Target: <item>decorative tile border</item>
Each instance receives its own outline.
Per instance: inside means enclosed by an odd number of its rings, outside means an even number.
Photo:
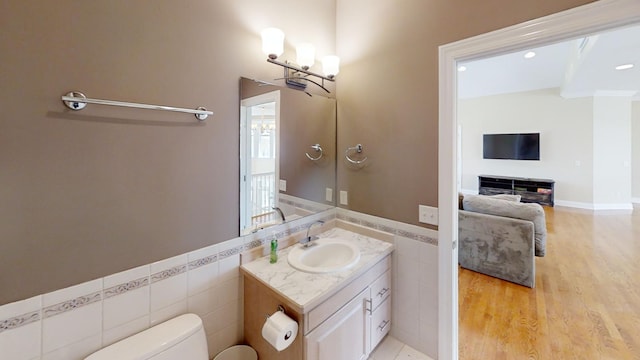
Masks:
[[[203,266],[211,264],[216,262],[218,258],[217,254],[215,254],[206,257],[194,260],[188,263],[188,270],[191,270],[196,269]]]
[[[135,290],[149,285],[149,277],[145,277],[130,281],[126,283],[116,285],[110,288],[104,289],[104,299],[106,299],[119,295],[123,294],[129,291]]]
[[[43,319],[49,318],[53,316],[59,315],[72,310],[94,303],[102,300],[102,292],[98,291],[88,295],[82,296],[53,305],[43,308]]]
[[[278,225],[273,227],[273,230],[278,231],[275,233],[263,232],[259,233],[259,237],[255,238],[257,234],[248,235],[247,237],[254,240],[248,241],[244,246],[244,251],[249,251],[262,246],[268,246],[274,234],[277,240],[282,240],[294,234],[304,231],[312,224],[320,220],[326,223],[335,220],[335,211],[329,211],[328,214],[318,219],[311,216],[309,218],[297,219],[289,223]],[[291,226],[295,222],[297,225]],[[290,225],[291,227],[285,228]]]
[[[151,275],[151,282],[152,284],[183,273],[187,271],[187,266],[185,265],[179,265],[162,271],[160,271]]]
[[[382,231],[407,238],[429,244],[437,246],[438,244],[438,239],[429,236],[424,234],[421,234],[403,229],[397,228],[387,224],[376,223],[368,220],[356,218],[356,217],[345,214],[339,210],[336,216],[337,219],[359,225]]]
[[[327,205],[314,203],[316,204],[304,203],[299,201],[295,201],[290,199],[286,199],[281,197],[278,202],[289,205],[300,209],[311,211],[317,213],[328,209]]]
[[[40,320],[40,311],[34,311],[11,318],[3,320],[0,320],[0,333],[6,330],[11,330]]]
[[[229,257],[240,253],[244,250],[245,246],[244,245],[241,245],[219,252],[218,256],[219,260],[222,260]]]
[[[250,250],[254,248],[259,247],[263,245],[265,240],[263,239],[257,239],[251,241],[244,246],[244,250]]]

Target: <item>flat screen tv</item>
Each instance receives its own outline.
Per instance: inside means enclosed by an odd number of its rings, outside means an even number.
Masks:
[[[521,133],[517,134],[483,134],[483,159],[501,159],[524,160],[540,160],[539,133]]]

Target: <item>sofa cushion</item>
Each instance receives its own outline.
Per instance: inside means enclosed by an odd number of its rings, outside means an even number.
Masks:
[[[521,201],[521,195],[503,194],[498,194],[494,195],[482,195],[484,196],[488,196],[492,198],[512,201],[519,202]],[[464,210],[463,205],[463,200],[465,195],[459,192],[458,197],[458,205],[459,205],[458,209],[460,210]]]
[[[521,195],[503,194],[498,194],[494,195],[489,195],[488,197],[495,199],[507,200],[509,201],[520,202],[521,200]]]
[[[523,203],[501,199],[489,196],[477,195],[465,195],[463,201],[463,210],[493,215],[520,219],[530,221],[534,223],[535,255],[541,257],[546,255],[546,220],[544,210],[540,204],[534,203]]]

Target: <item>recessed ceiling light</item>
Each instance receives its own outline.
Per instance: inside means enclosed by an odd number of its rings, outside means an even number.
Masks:
[[[634,64],[621,64],[623,65],[616,66],[615,69],[618,70],[623,70],[630,69],[634,67]]]
[[[463,72],[467,70],[467,67],[463,65],[459,65],[461,66],[458,66],[457,70],[460,72]]]
[[[529,59],[530,59],[536,56],[536,53],[532,51],[527,52],[524,56],[524,58]]]

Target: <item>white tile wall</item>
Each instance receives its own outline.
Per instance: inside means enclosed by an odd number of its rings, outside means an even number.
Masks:
[[[209,339],[211,357],[227,347],[242,342],[242,314],[241,279],[239,273],[239,254],[244,248],[244,241],[240,238],[181,255],[36,297],[0,306],[0,358],[15,360],[68,360],[81,359],[101,348],[170,318],[188,312],[194,312],[203,318]],[[222,280],[219,274],[221,267],[225,275]],[[227,251],[221,257],[219,251]]]
[[[392,295],[394,299],[392,313],[393,324],[391,334],[406,344],[432,357],[437,356],[437,312],[438,308],[437,295],[438,286],[437,267],[437,246],[401,236],[395,235],[396,250],[394,254],[394,265],[396,270],[394,274],[394,291]]]
[[[210,358],[229,346],[242,342],[243,336],[242,280],[239,270],[241,252],[249,248],[260,246],[273,232],[263,232],[210,246],[185,254],[28,299],[0,306],[0,359],[29,360],[81,359],[98,349],[174,316],[188,312],[197,313],[203,320],[209,348]],[[394,253],[392,336],[433,358],[437,352],[437,232],[419,227],[341,209],[337,209],[294,221],[274,228],[279,237],[300,231],[309,223],[321,218],[326,220],[336,216],[340,219],[394,234],[396,249]]]
[[[266,238],[271,236],[272,232],[262,232],[216,244],[188,253],[24,300],[0,306],[0,360],[71,360],[82,359],[94,351],[177,315],[189,312],[197,313],[203,320],[211,358],[227,347],[240,343],[243,339],[243,313],[242,280],[239,270],[241,251],[262,245]],[[335,218],[335,210],[323,213],[272,228],[282,237],[298,231],[307,224],[319,218]]]
[[[435,358],[437,354],[438,325],[437,318],[438,304],[437,300],[438,280],[438,253],[437,249],[438,239],[437,231],[364,214],[338,209],[336,216],[340,219],[394,234],[394,241],[395,249],[392,260],[393,264],[392,285],[392,320],[391,335],[403,343],[427,355]]]
[[[37,296],[32,298],[5,305],[0,308],[0,353],[5,357],[9,359],[22,360],[26,360],[38,358],[41,353],[41,341],[42,325],[41,318],[42,296]]]

